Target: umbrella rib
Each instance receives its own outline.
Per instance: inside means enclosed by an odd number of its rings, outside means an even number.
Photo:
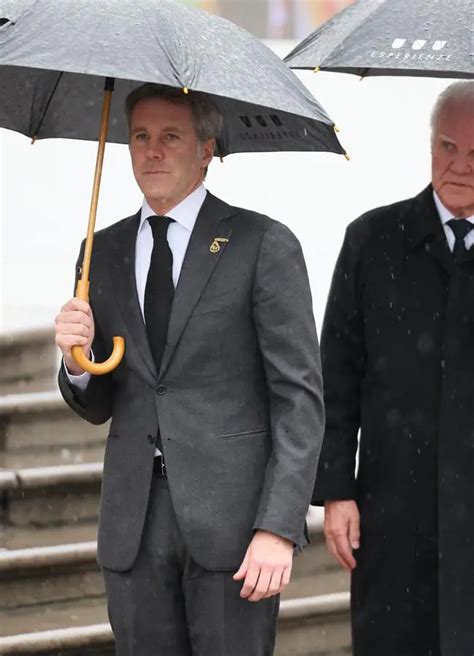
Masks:
[[[60,81],[63,75],[63,72],[60,72],[50,95],[45,106],[37,126],[35,130],[31,131],[33,132],[30,136],[35,140],[38,136],[40,130],[45,118],[47,112],[58,87]]]

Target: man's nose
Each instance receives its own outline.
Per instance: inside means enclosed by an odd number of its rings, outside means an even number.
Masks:
[[[453,172],[460,175],[471,175],[474,171],[474,163],[471,157],[462,154],[458,154],[452,158],[450,169]]]
[[[163,145],[159,139],[149,139],[147,144],[147,148],[146,153],[149,158],[156,159],[163,159],[164,155]]]

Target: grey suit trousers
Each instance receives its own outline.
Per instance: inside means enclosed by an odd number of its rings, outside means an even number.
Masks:
[[[172,504],[167,480],[154,474],[145,526],[137,558],[131,569],[121,572],[104,568],[110,620],[116,640],[116,656],[271,656],[274,650],[279,600],[275,597],[255,603],[240,598],[241,583],[232,580],[233,571],[208,571],[196,564],[190,556],[178,526]],[[199,499],[189,501],[198,504]]]

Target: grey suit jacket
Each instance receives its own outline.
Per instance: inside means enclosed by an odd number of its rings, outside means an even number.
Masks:
[[[92,377],[84,392],[70,386],[64,370],[59,373],[59,386],[66,401],[81,417],[97,425],[112,419],[106,447],[99,526],[98,557],[100,565],[120,571],[131,567],[137,554],[145,518],[152,473],[156,433],[160,430],[175,513],[192,558],[208,570],[233,570],[239,566],[255,529],[264,529],[288,538],[301,547],[305,542],[305,519],[315,478],[324,425],[320,360],[308,278],[300,245],[289,229],[263,215],[230,206],[208,193],[195,224],[176,289],[169,326],[168,341],[160,372],[155,370],[138,301],[134,272],[135,244],[139,215],[127,218],[97,233],[92,263],[90,298],[97,329],[93,349],[98,361],[108,357],[114,334],[124,335],[127,344],[124,360],[111,375]],[[216,236],[226,239],[216,254],[209,249]]]

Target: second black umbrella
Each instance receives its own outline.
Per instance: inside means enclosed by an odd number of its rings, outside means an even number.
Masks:
[[[344,9],[318,28],[296,47],[284,60],[293,68],[312,69],[350,73],[364,77],[378,75],[399,75],[462,78],[474,78],[473,24],[474,18],[472,0],[392,0],[357,0],[353,4]]]

